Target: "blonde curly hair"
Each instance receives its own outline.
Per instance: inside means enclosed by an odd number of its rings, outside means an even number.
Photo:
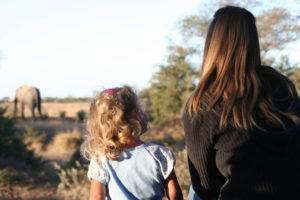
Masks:
[[[81,147],[81,153],[87,160],[93,159],[97,160],[103,156],[109,159],[115,160],[123,151],[129,139],[135,138],[139,138],[139,136],[147,130],[147,125],[148,121],[146,116],[139,103],[137,96],[129,86],[122,86],[124,87],[105,90],[96,94],[94,99],[91,101],[87,124],[88,136]]]

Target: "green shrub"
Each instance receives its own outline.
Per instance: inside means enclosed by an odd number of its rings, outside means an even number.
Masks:
[[[90,100],[90,98],[88,97],[68,97],[64,98],[52,97],[45,97],[41,100],[44,102],[48,102],[52,103],[54,102],[63,103],[67,103],[82,102],[89,102]]]
[[[27,184],[31,176],[34,176],[35,171],[38,171],[41,165],[41,162],[39,158],[35,157],[33,151],[27,150],[26,146],[21,139],[15,136],[13,125],[13,121],[5,117],[4,116],[5,111],[1,110],[0,113],[0,171],[1,169],[0,178],[0,182],[3,184],[9,184],[13,181],[8,180],[14,180],[18,182],[22,181],[26,181]]]
[[[86,112],[83,110],[81,110],[76,113],[77,120],[81,122],[85,119],[86,115]]]
[[[89,182],[87,178],[87,175],[88,165],[84,164],[80,164],[79,161],[75,161],[75,166],[69,167],[64,169],[59,165],[55,162],[55,168],[57,169],[60,182],[58,185],[57,189],[58,193],[60,193],[67,199],[81,200],[82,199],[88,199],[89,191]]]
[[[187,153],[187,151],[185,147],[183,150],[177,151],[174,152],[176,158],[176,162],[175,169],[178,180],[179,183],[181,188],[186,195],[188,188],[191,182],[188,168]]]
[[[32,126],[25,126],[25,131],[24,136],[23,134],[24,139],[29,138],[37,138],[39,136],[39,132],[38,129]]]
[[[10,119],[15,119],[16,118],[15,113],[13,108],[9,108],[11,109],[8,109],[7,114],[7,118]]]
[[[25,126],[25,131],[23,137],[23,141],[24,141],[26,145],[31,145],[33,143],[43,143],[46,139],[47,135],[46,133],[42,133],[40,134],[38,129],[33,126]]]
[[[0,186],[6,186],[10,184],[12,182],[9,176],[7,171],[9,170],[7,169],[2,169],[4,170],[0,170]]]
[[[48,119],[49,118],[48,113],[43,113],[42,115],[42,119]]]
[[[66,115],[66,111],[60,111],[59,114],[59,118],[61,119],[65,119]]]

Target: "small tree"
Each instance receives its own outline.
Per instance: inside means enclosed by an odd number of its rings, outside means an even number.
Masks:
[[[207,30],[213,14],[218,8],[228,5],[238,6],[246,8],[255,14],[257,27],[260,40],[260,47],[263,65],[264,64],[270,65],[276,61],[275,57],[271,55],[271,51],[279,51],[285,48],[290,43],[299,39],[300,33],[299,17],[292,14],[284,8],[280,7],[271,7],[265,8],[261,1],[255,0],[211,0],[203,3],[202,9],[199,10],[199,14],[188,16],[178,22],[180,28],[181,34],[188,45],[192,46],[200,52],[203,48],[203,42],[206,36]]]
[[[76,113],[76,117],[79,122],[82,122],[86,117],[86,112],[84,110],[80,110]]]
[[[170,53],[167,60],[167,64],[159,66],[159,71],[153,74],[151,81],[151,85],[149,90],[149,94],[151,102],[152,108],[151,113],[155,123],[162,125],[166,124],[176,118],[182,109],[188,97],[195,87],[194,81],[195,71],[192,67],[190,62],[187,61],[187,56],[191,54],[193,50],[189,49],[184,49],[179,46],[170,46],[169,49]]]
[[[166,64],[159,65],[159,70],[153,74],[151,81],[151,85],[148,91],[152,106],[150,110],[155,123],[160,124],[165,124],[179,115],[188,97],[191,93],[195,86],[195,79],[201,77],[196,75],[195,70],[190,64],[191,59],[190,55],[194,55],[200,58],[209,24],[212,19],[212,15],[217,9],[226,5],[230,5],[244,7],[251,11],[256,16],[256,20],[260,41],[262,61],[263,64],[270,65],[277,61],[272,53],[283,50],[289,43],[297,41],[300,35],[299,17],[292,15],[289,11],[284,8],[272,7],[265,7],[259,0],[211,0],[204,3],[198,14],[185,17],[179,21],[178,25],[183,39],[183,44],[180,46],[171,46]],[[299,68],[295,67],[291,69],[284,67],[284,70],[290,70],[294,71],[290,77],[299,89]]]
[[[288,77],[295,85],[297,91],[300,96],[300,69],[298,65],[298,63],[293,65],[290,62],[289,58],[286,56],[282,56],[279,62],[275,64],[275,68],[277,69]]]

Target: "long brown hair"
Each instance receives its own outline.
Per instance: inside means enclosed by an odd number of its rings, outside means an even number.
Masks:
[[[233,123],[235,127],[245,129],[256,127],[260,128],[254,118],[252,111],[257,108],[259,112],[273,124],[279,124],[285,128],[285,126],[279,116],[281,114],[295,121],[296,117],[290,114],[281,112],[272,105],[272,98],[263,98],[258,95],[263,91],[262,84],[262,74],[258,72],[261,65],[260,51],[258,35],[254,17],[250,12],[243,8],[227,6],[220,9],[216,12],[208,30],[204,50],[202,69],[202,77],[189,102],[188,110],[191,115],[197,111],[214,109],[218,102],[222,101],[222,112],[220,120],[220,127],[227,125],[229,117],[233,116]],[[291,87],[286,80],[284,83],[292,97],[293,93]],[[277,77],[280,73],[272,73]]]

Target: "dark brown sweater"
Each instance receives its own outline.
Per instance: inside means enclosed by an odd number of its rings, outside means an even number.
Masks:
[[[189,167],[193,188],[200,198],[207,200],[218,198],[222,200],[247,200],[300,199],[300,125],[295,125],[286,121],[287,130],[282,130],[275,127],[271,127],[262,119],[258,120],[261,126],[269,131],[263,131],[257,130],[247,131],[239,130],[230,125],[222,129],[219,128],[220,115],[221,110],[203,111],[192,117],[188,113],[184,112],[182,118],[184,126],[188,156]],[[278,101],[276,106],[281,110],[292,111],[300,117],[300,98],[297,96],[287,102]],[[273,94],[275,99],[282,99],[281,97],[286,95],[285,87],[284,89],[278,80],[269,77],[268,80],[274,88]]]

